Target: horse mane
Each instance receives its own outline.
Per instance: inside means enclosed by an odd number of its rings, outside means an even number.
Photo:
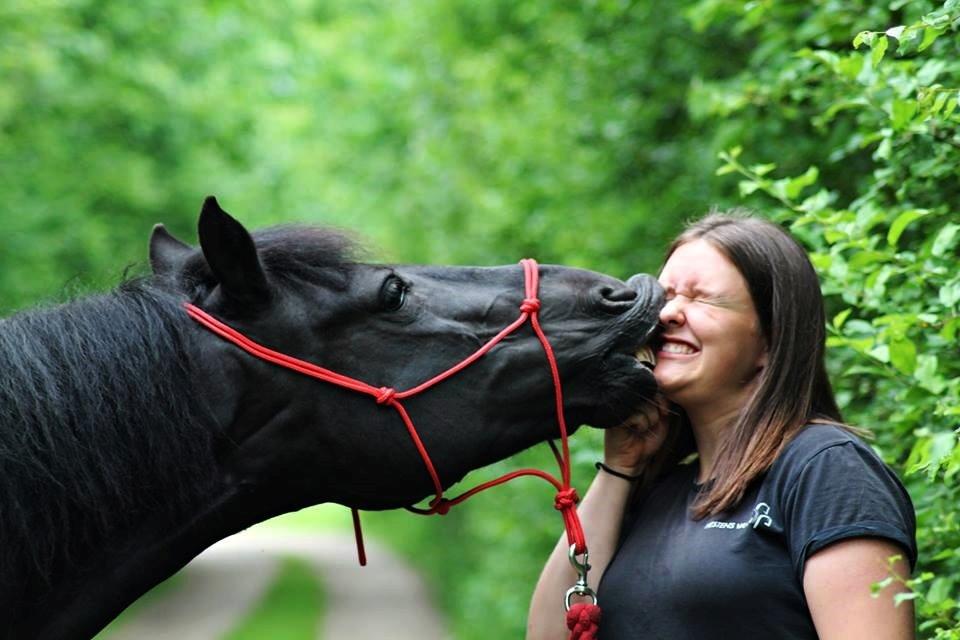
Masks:
[[[146,278],[125,282],[117,290],[55,307],[24,312],[0,321],[0,538],[0,582],[15,580],[23,585],[38,576],[54,582],[58,574],[121,533],[157,516],[173,518],[193,504],[210,482],[214,425],[192,381],[192,370],[179,296]]]
[[[0,593],[9,592],[26,603],[32,592],[52,583],[93,553],[158,516],[173,524],[187,515],[213,483],[217,467],[214,450],[218,429],[196,383],[182,302],[197,299],[207,283],[195,280],[186,292],[170,278],[148,277],[125,281],[113,291],[54,306],[22,312],[0,321]],[[353,253],[354,241],[338,232],[308,226],[271,227],[253,234],[269,274],[286,282],[326,280],[345,285],[342,267]]]

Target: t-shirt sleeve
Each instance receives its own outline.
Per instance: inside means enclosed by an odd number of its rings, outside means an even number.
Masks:
[[[916,562],[915,517],[911,500],[899,479],[868,447],[847,441],[830,446],[814,454],[801,468],[786,496],[785,509],[789,550],[798,579],[802,580],[806,560],[815,552],[837,541],[859,537],[883,538],[898,544],[913,568]]]

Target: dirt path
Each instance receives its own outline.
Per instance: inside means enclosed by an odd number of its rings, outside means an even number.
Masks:
[[[318,629],[316,640],[347,638],[354,640],[450,640],[443,621],[429,600],[423,581],[405,562],[380,545],[367,542],[368,567],[358,567],[353,537],[336,534],[303,534],[258,530],[238,534],[208,549],[185,568],[178,585],[151,603],[109,636],[109,640],[218,640],[238,623],[258,602],[270,585],[284,556],[294,556],[307,562],[316,568],[326,593],[326,612],[323,629]]]

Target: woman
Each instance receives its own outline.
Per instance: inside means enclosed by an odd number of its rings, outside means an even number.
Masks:
[[[599,585],[598,596],[603,613],[599,637],[605,640],[649,639],[908,639],[914,636],[913,608],[908,600],[895,607],[893,595],[906,587],[896,579],[872,598],[870,586],[893,574],[906,579],[916,558],[915,521],[909,497],[893,473],[842,422],[824,366],[825,317],[818,279],[803,249],[779,226],[753,217],[712,214],[690,226],[671,246],[659,279],[667,294],[654,372],[667,403],[605,433],[605,460],[579,508],[590,550],[591,582]],[[562,609],[563,593],[577,579],[568,562],[566,540],[561,539],[544,569],[532,599],[527,640],[567,639]]]

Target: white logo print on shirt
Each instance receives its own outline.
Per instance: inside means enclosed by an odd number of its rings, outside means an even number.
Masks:
[[[753,528],[755,529],[759,526],[765,526],[770,527],[773,523],[772,519],[769,515],[770,507],[766,502],[759,502],[756,506],[750,520],[753,524]]]
[[[703,529],[744,529],[752,525],[754,529],[761,527],[772,527],[773,523],[772,517],[769,514],[771,509],[770,505],[764,502],[759,502],[754,508],[753,512],[749,520],[744,522],[732,522],[712,521],[707,523]]]

